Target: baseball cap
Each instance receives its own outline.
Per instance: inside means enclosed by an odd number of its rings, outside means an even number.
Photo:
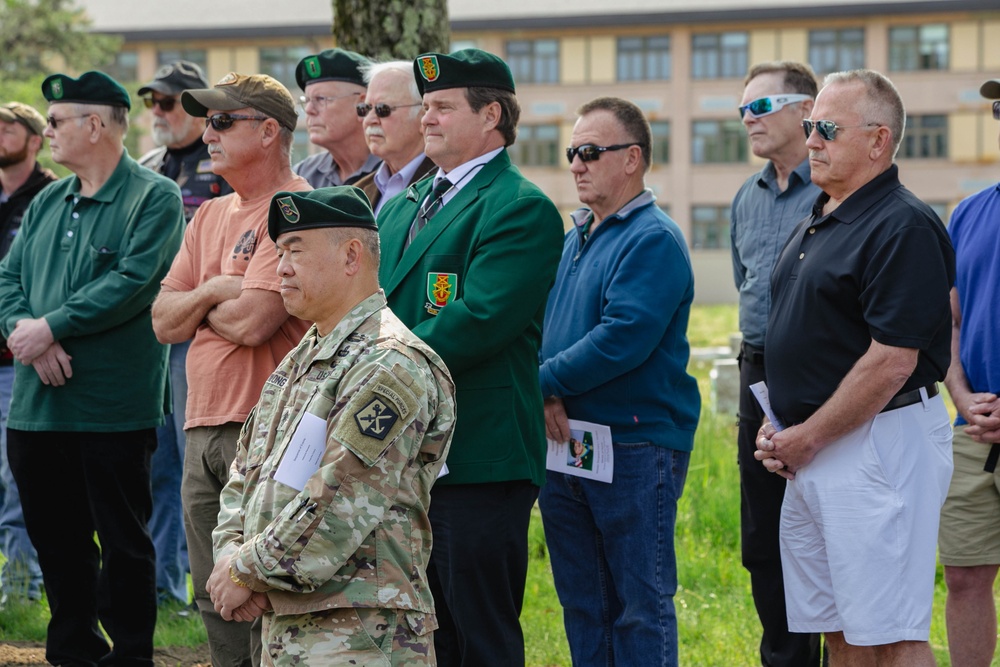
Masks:
[[[184,60],[180,60],[162,66],[156,73],[153,80],[138,90],[138,95],[144,96],[154,91],[164,95],[175,96],[188,89],[204,89],[209,87],[209,83],[202,68],[195,63]]]
[[[187,90],[181,94],[181,102],[187,114],[198,117],[207,117],[209,108],[221,111],[233,111],[248,107],[252,108],[272,118],[289,130],[294,131],[298,120],[293,99],[287,88],[275,79],[264,74],[246,75],[230,72],[211,88]]]
[[[42,136],[46,126],[46,121],[45,117],[32,107],[19,102],[10,102],[0,106],[0,120],[10,123],[17,122],[23,125],[30,131],[37,135]]]

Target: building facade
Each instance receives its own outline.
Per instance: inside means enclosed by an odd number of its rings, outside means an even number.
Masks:
[[[531,3],[521,0],[503,5],[475,0],[451,0],[452,48],[475,46],[503,56],[513,70],[523,111],[518,139],[512,150],[513,161],[567,213],[578,205],[565,156],[577,106],[596,96],[613,95],[630,99],[646,111],[654,133],[654,165],[647,179],[663,208],[681,225],[691,246],[698,302],[735,302],[728,247],[729,202],[741,183],[762,165],[749,150],[737,109],[747,68],[761,60],[788,59],[809,62],[819,74],[862,66],[882,71],[897,85],[907,108],[907,127],[898,157],[904,184],[937,209],[943,220],[963,197],[996,182],[997,128],[989,105],[977,92],[982,81],[1000,76],[1000,5],[972,0],[794,3],[789,0],[623,0],[613,3],[584,0]],[[182,57],[201,63],[213,81],[231,70],[268,73],[287,83],[296,95],[293,70],[301,56],[332,46],[330,0],[300,0],[280,6],[258,0],[242,2],[241,17],[223,16],[220,10],[185,0],[150,9],[150,16],[136,17],[135,5],[121,0],[83,0],[96,30],[125,35],[125,44],[111,72],[122,80],[149,80],[159,63]],[[309,150],[305,132],[299,131],[297,158]],[[190,6],[193,19],[184,19],[183,6]]]

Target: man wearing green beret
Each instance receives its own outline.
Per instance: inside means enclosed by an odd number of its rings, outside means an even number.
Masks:
[[[11,102],[0,106],[0,258],[5,256],[18,232],[30,201],[46,186],[58,178],[51,171],[40,166],[36,157],[44,143],[45,117],[31,106],[18,102]],[[36,553],[26,532],[18,491],[7,460],[6,419],[9,409],[14,377],[14,359],[4,340],[0,336],[0,549],[7,561],[0,572],[0,607],[7,598],[36,601],[41,599],[42,577]]]
[[[267,213],[274,192],[311,190],[307,182],[291,172],[290,154],[297,117],[290,92],[271,76],[228,73],[210,89],[187,89],[180,97],[186,113],[206,120],[203,138],[208,145],[213,171],[227,181],[235,192],[202,203],[186,230],[182,247],[165,278],[152,310],[154,330],[162,342],[174,344],[190,340],[186,368],[188,391],[184,428],[186,440],[181,494],[194,598],[207,630],[214,665],[258,665],[260,658],[259,634],[246,623],[225,622],[214,608],[205,586],[214,566],[211,535],[219,514],[219,495],[228,478],[241,426],[256,402],[262,385],[284,355],[298,343],[309,324],[290,316],[282,304],[276,256],[267,238]]]
[[[383,255],[380,278],[390,305],[403,322],[442,356],[453,374],[458,392],[458,423],[445,477],[435,487],[430,515],[435,537],[429,575],[441,626],[435,636],[439,665],[477,667],[524,665],[524,646],[519,621],[527,567],[527,534],[530,512],[545,477],[546,440],[537,365],[544,306],[560,259],[563,228],[556,206],[512,165],[505,148],[513,143],[520,111],[510,70],[500,58],[476,48],[449,54],[425,54],[414,61],[414,75],[423,98],[425,151],[438,167],[434,175],[389,201],[378,215]]]
[[[295,73],[296,81],[304,93],[300,101],[311,143],[323,149],[320,153],[306,158],[294,166],[294,171],[303,177],[315,188],[353,184],[379,167],[380,159],[370,154],[356,110],[356,105],[361,102],[367,86],[363,71],[372,64],[369,59],[355,52],[334,48],[307,57],[298,63]]]
[[[147,525],[151,511],[150,460],[166,407],[167,347],[155,340],[149,307],[180,243],[184,224],[181,194],[175,183],[138,165],[124,149],[130,103],[126,89],[105,74],[91,71],[76,78],[57,73],[44,79],[41,90],[50,104],[46,131],[53,159],[75,174],[49,186],[32,201],[6,258],[0,265],[0,327],[18,364],[8,424],[8,457],[20,492],[26,527],[39,557],[52,616],[48,627],[46,659],[59,665],[152,665],[152,640],[156,617],[155,556]],[[111,638],[110,647],[98,622]]]
[[[277,247],[281,294],[288,312],[315,324],[268,378],[256,408],[243,427],[230,478],[221,495],[220,522],[213,535],[217,563],[207,586],[223,618],[251,619],[263,613],[263,641],[267,665],[386,665],[411,667],[436,665],[432,634],[437,625],[426,573],[432,536],[427,514],[431,486],[442,470],[455,422],[454,385],[442,359],[393,316],[378,285],[379,241],[374,216],[365,195],[358,188],[343,186],[304,192],[278,192],[271,201],[267,228]]]

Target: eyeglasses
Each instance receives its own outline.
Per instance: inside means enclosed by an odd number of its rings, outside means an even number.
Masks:
[[[259,121],[268,120],[267,116],[255,116],[238,114],[218,113],[206,118],[205,122],[207,127],[211,126],[211,128],[217,131],[225,131],[231,128],[234,122],[244,120],[257,120]]]
[[[151,97],[143,98],[144,106],[148,109],[152,109],[156,106],[159,106],[164,113],[169,113],[174,109],[178,100],[174,97],[164,97],[159,99],[155,99]]]
[[[839,130],[852,128],[879,127],[880,123],[867,123],[862,125],[852,126],[839,126],[834,121],[826,120],[820,120],[816,121],[810,120],[803,120],[802,123],[806,139],[809,139],[814,127],[817,133],[826,141],[834,141]]]
[[[1000,120],[1000,99],[993,102],[992,106],[993,118],[996,120]]]
[[[788,94],[784,95],[766,96],[754,100],[745,105],[738,107],[742,119],[748,111],[753,118],[758,118],[778,112],[787,105],[794,104],[804,101],[813,99],[811,96],[802,94]]]
[[[419,103],[391,106],[385,103],[381,103],[373,105],[365,103],[356,105],[356,110],[359,117],[362,118],[366,117],[371,110],[374,109],[376,116],[380,118],[388,118],[394,110],[401,108],[406,108],[419,106],[423,103]]]
[[[86,118],[97,114],[91,113],[89,114],[84,114],[59,118],[48,116],[47,121],[48,126],[54,130],[58,129],[59,124],[66,120],[82,118]],[[102,119],[101,121],[102,128],[105,126]]]
[[[604,147],[591,144],[586,144],[576,147],[570,147],[566,148],[566,157],[571,166],[575,157],[578,156],[582,162],[587,162],[599,160],[601,154],[607,151],[616,151],[639,145],[638,143],[628,143],[626,144],[618,144]]]
[[[336,100],[354,96],[358,96],[362,94],[360,91],[334,96],[299,96],[300,105],[304,111],[306,106],[311,103],[319,111],[324,110],[327,104]]]

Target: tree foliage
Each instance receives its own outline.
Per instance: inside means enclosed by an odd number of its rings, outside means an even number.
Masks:
[[[421,53],[433,51],[447,53],[450,49],[450,27],[448,15],[447,0],[333,0],[333,34],[339,47],[360,53],[378,60],[397,59],[413,59]]]
[[[28,80],[38,75],[51,73],[51,63],[54,56],[60,56],[75,71],[84,71],[110,62],[121,43],[120,37],[96,34],[89,31],[91,22],[82,9],[74,7],[71,0],[0,0],[0,80]]]

